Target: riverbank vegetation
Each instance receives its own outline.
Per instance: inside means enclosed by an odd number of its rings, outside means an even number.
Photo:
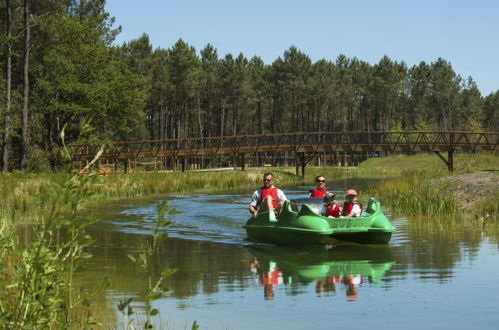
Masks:
[[[92,189],[92,197],[86,201],[86,205],[98,204],[110,199],[125,199],[151,197],[169,194],[216,192],[246,189],[250,191],[261,184],[261,175],[268,170],[274,172],[280,186],[301,183],[310,184],[315,176],[320,174],[332,179],[354,177],[383,178],[379,183],[365,192],[377,196],[387,205],[402,212],[417,215],[440,214],[457,215],[465,205],[473,216],[493,218],[497,217],[497,171],[497,156],[485,154],[477,155],[468,155],[458,154],[455,158],[455,172],[451,175],[444,164],[435,155],[394,156],[369,159],[356,168],[345,169],[334,167],[306,167],[306,178],[296,177],[294,168],[256,168],[243,171],[238,170],[173,172],[167,173],[158,172],[110,175],[97,177],[97,183]],[[71,176],[62,173],[26,174],[19,172],[3,175],[0,181],[0,196],[1,200],[0,217],[4,223],[9,222],[31,221],[39,212],[47,212],[53,195],[52,190]],[[466,176],[456,179],[455,175],[467,175],[471,175],[467,181]],[[481,178],[489,178],[480,186]],[[468,183],[463,188],[463,180]]]
[[[92,239],[84,230],[97,220],[93,218],[77,216],[82,202],[90,198],[92,181],[96,175],[86,175],[69,179],[60,184],[52,183],[49,210],[46,216],[40,216],[38,221],[31,229],[29,243],[23,243],[12,226],[2,223],[0,229],[0,327],[10,329],[92,328],[99,324],[91,316],[87,289],[75,286],[74,275],[84,260],[91,257],[85,250],[92,243]],[[58,235],[61,231],[67,234],[68,239],[61,240]]]
[[[168,49],[152,45],[146,33],[121,45],[112,44],[121,27],[113,26],[114,18],[105,9],[105,0],[35,1],[8,0],[0,2],[0,44],[2,48],[1,65],[5,69],[0,80],[0,94],[5,101],[0,107],[0,130],[2,134],[2,172],[18,168],[22,170],[36,170],[59,167],[60,132],[66,126],[66,143],[95,142],[296,132],[329,131],[459,130],[498,132],[499,94],[482,95],[472,77],[461,77],[447,60],[441,58],[411,66],[385,56],[373,64],[361,59],[340,54],[313,62],[307,54],[292,46],[271,63],[264,63],[258,55],[250,58],[243,54],[220,54],[210,43],[198,51],[181,38]],[[93,129],[82,134],[80,124],[83,120]]]
[[[386,205],[404,214],[416,216],[426,220],[445,219],[477,220],[481,223],[497,220],[499,205],[499,174],[498,157],[494,155],[460,155],[455,158],[455,169],[454,173],[449,173],[438,158],[432,155],[404,156],[399,155],[385,158],[372,158],[359,166],[359,172],[388,175],[392,178],[383,180],[369,188],[369,193],[378,197]]]

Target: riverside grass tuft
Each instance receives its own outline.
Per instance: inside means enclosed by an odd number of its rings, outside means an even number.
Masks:
[[[455,158],[453,173],[449,173],[443,165],[442,161],[433,155],[395,156],[371,159],[359,166],[358,171],[366,175],[380,173],[383,178],[379,183],[369,188],[367,193],[378,197],[385,205],[406,215],[415,216],[429,220],[455,220],[473,222],[475,219],[477,224],[497,220],[499,206],[498,202],[499,198],[497,179],[499,175],[493,173],[499,171],[498,156],[490,154],[457,154]],[[493,177],[488,184],[480,184],[480,179],[484,177]],[[464,177],[468,177],[467,184],[458,184]],[[477,186],[473,189],[468,189],[469,187]],[[466,190],[470,193],[462,194]]]

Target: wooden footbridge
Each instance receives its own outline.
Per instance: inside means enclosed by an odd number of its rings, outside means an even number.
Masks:
[[[106,143],[102,145],[83,144],[70,146],[70,151],[74,157],[74,161],[89,162],[94,158],[100,148],[104,148],[99,161],[117,165],[120,161],[125,163],[125,169],[133,169],[137,161],[154,159],[156,165],[156,159],[164,160],[160,164],[166,164],[165,159],[169,160],[170,168],[176,170],[179,163],[184,171],[186,158],[213,155],[232,155],[234,168],[239,160],[243,171],[245,167],[245,156],[262,153],[291,152],[294,156],[297,171],[301,167],[303,176],[305,165],[319,153],[327,153],[338,152],[343,154],[364,153],[370,156],[378,154],[432,152],[439,156],[445,163],[451,172],[453,168],[453,156],[456,151],[471,153],[482,151],[497,151],[499,139],[499,132],[465,132],[449,131],[431,132],[413,131],[411,132],[309,132],[232,136],[132,141]]]

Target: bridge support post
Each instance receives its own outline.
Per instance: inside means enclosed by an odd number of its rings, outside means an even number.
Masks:
[[[233,163],[233,167],[234,171],[237,170],[237,158],[238,158],[236,153],[233,153],[232,156]]]
[[[299,176],[299,162],[298,157],[299,159],[299,153],[297,152],[295,152],[295,175],[298,176]]]
[[[245,153],[241,154],[241,167],[242,171],[245,171],[245,154],[243,154]]]
[[[447,165],[449,173],[453,171],[453,150],[451,149],[449,150],[448,151],[448,156],[446,160],[445,157],[441,155],[439,151],[434,151],[435,154]]]
[[[305,165],[306,167],[305,155],[302,151],[300,154],[299,152],[299,157],[301,168],[301,177],[304,178],[305,176]]]

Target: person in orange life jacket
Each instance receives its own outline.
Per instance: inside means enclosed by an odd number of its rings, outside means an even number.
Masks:
[[[326,182],[324,176],[318,175],[315,180],[317,188],[316,186],[316,188],[309,191],[309,197],[317,197],[321,198],[325,196],[326,192],[327,194],[328,192],[325,186]]]
[[[273,174],[269,172],[263,175],[263,180],[264,184],[263,187],[255,191],[252,196],[252,200],[249,207],[249,211],[255,218],[257,215],[259,210],[263,204],[263,209],[267,209],[270,211],[274,211],[280,212],[283,204],[286,199],[285,194],[279,189],[273,186],[273,180],[274,182]]]
[[[341,215],[341,209],[340,205],[336,202],[335,197],[336,195],[332,193],[328,192],[324,197],[324,202],[326,205],[326,209],[325,216],[339,218]]]
[[[358,202],[358,196],[357,192],[353,189],[350,189],[346,191],[346,200],[343,206],[342,215],[342,217],[360,217],[362,213],[362,206],[363,205]]]

